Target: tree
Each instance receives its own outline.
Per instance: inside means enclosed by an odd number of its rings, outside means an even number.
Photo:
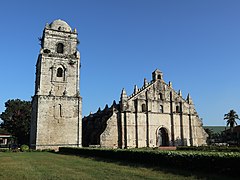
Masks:
[[[210,146],[212,143],[216,143],[221,142],[223,141],[223,137],[221,133],[217,132],[214,132],[214,130],[210,128],[204,128],[205,131],[208,135],[207,142]]]
[[[13,135],[16,139],[18,144],[29,144],[30,131],[31,111],[31,102],[29,101],[23,101],[19,99],[14,99],[16,100],[9,100],[5,103],[5,107],[6,107],[5,111],[0,114],[0,118],[4,121],[0,124],[2,128],[6,130]]]
[[[231,130],[236,124],[237,126],[236,119],[240,119],[239,118],[237,114],[234,110],[230,110],[230,112],[224,115],[224,120],[227,120],[227,126],[230,125]]]

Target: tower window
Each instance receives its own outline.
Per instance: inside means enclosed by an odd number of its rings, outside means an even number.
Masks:
[[[57,77],[63,77],[63,69],[59,67],[57,70]]]
[[[62,54],[64,49],[64,45],[62,43],[58,43],[57,46],[57,53],[61,53]]]
[[[157,78],[160,79],[161,79],[161,75],[158,75]]]
[[[163,105],[160,105],[160,113],[163,113]]]

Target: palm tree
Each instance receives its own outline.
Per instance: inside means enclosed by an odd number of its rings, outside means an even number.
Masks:
[[[236,119],[239,119],[238,115],[234,110],[230,110],[230,112],[224,115],[224,120],[227,120],[227,126],[230,125],[231,130],[236,124],[237,126]]]
[[[230,110],[229,113],[225,114],[224,116],[224,120],[227,120],[227,126],[230,125],[231,133],[231,140],[234,140],[233,133],[233,128],[236,124],[237,126],[236,119],[240,119],[239,118],[237,114],[234,110]]]
[[[234,110],[230,110],[229,113],[225,114],[224,116],[224,120],[227,120],[227,126],[231,125],[230,126],[231,132],[231,140],[235,139],[233,137],[233,128],[236,124],[237,125],[236,119],[240,120],[239,119],[238,115]]]

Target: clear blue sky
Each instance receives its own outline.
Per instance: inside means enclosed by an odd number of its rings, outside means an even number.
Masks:
[[[0,68],[0,112],[4,111],[4,103],[9,99],[19,98],[25,100],[30,100],[34,92],[35,66],[40,47],[38,40],[46,23],[50,23],[56,19],[63,19],[73,28],[77,28],[80,42],[79,49],[81,53],[81,78],[80,83],[83,100],[83,115],[88,115],[90,111],[95,112],[99,107],[104,108],[105,104],[111,105],[113,100],[119,101],[121,91],[124,86],[129,96],[133,91],[133,86],[142,87],[144,76],[150,81],[152,72],[157,68],[163,72],[165,81],[172,81],[175,90],[181,89],[184,97],[190,93],[196,106],[196,110],[203,119],[204,125],[225,125],[223,115],[232,109],[240,113],[240,14],[240,0],[171,0],[167,1],[157,0],[56,0],[26,1],[10,0],[0,2]]]

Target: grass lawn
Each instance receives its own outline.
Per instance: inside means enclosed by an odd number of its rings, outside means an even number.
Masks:
[[[7,152],[3,153],[0,153],[0,180],[11,179],[78,179],[165,179],[222,179],[227,179],[223,177],[220,178],[216,175],[207,175],[183,171],[171,169],[164,169],[124,163],[115,161],[108,161],[101,159],[86,158],[82,157],[67,155],[63,155],[55,153],[43,152],[36,152],[16,153]]]

